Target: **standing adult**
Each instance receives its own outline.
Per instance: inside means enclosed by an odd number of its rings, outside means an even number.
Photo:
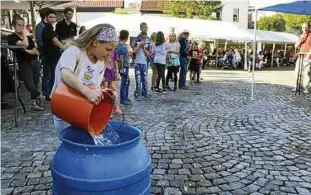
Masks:
[[[308,94],[309,92],[311,78],[310,71],[310,63],[311,57],[309,54],[309,58],[307,55],[300,55],[299,57],[297,60],[296,65],[295,71],[296,75],[296,77],[299,69],[299,63],[300,59],[299,59],[301,57],[305,58],[305,61],[309,60],[308,61],[310,62],[303,63],[301,71],[302,77],[302,83],[300,83],[304,89],[304,93]],[[311,46],[311,34],[310,23],[308,22],[304,22],[302,25],[302,29],[303,33],[294,47],[299,48],[299,51],[302,52],[306,53],[310,52]]]
[[[74,11],[72,8],[68,7],[64,9],[64,19],[56,24],[56,28],[55,31],[58,36],[58,39],[62,42],[67,40],[68,39],[73,39],[76,35],[77,37],[77,24],[71,21],[73,17]]]
[[[188,87],[186,85],[186,79],[188,67],[188,58],[187,60],[188,52],[188,43],[189,31],[185,30],[184,30],[180,36],[179,42],[180,46],[180,67],[179,84],[179,88],[182,89],[188,89]]]
[[[30,92],[32,103],[32,109],[38,111],[44,111],[44,98],[38,89],[40,74],[40,66],[37,60],[38,52],[33,41],[30,36],[27,36],[24,32],[25,27],[25,23],[24,19],[20,18],[14,18],[12,25],[16,31],[8,36],[8,41],[9,45],[15,45],[25,47],[22,49],[14,49],[19,67],[20,72],[20,76],[24,83],[26,88]]]
[[[40,11],[41,22],[36,25],[36,29],[35,36],[36,40],[37,48],[39,52],[40,62],[41,60],[41,66],[43,67],[43,71],[42,86],[41,85],[43,95],[46,97],[49,97],[49,81],[51,74],[49,71],[49,70],[46,65],[44,65],[43,43],[42,36],[42,32],[44,28],[47,23],[46,16],[46,12],[51,8],[42,8]]]
[[[50,9],[46,12],[46,19],[47,23],[44,28],[42,32],[43,48],[43,52],[44,56],[45,64],[44,64],[48,70],[50,74],[49,80],[47,84],[47,92],[48,96],[46,96],[46,100],[50,100],[50,95],[54,82],[55,72],[55,68],[58,61],[61,55],[61,50],[63,47],[56,34],[53,29],[53,24],[55,24],[56,20],[56,13],[54,10]]]

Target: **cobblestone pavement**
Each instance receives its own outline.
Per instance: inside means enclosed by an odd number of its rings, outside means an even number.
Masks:
[[[133,106],[125,108],[126,120],[130,123],[141,128],[143,132],[143,140],[152,155],[152,193],[170,195],[193,194],[251,194],[255,195],[266,194],[311,194],[311,96],[307,95],[294,96],[290,86],[294,83],[291,71],[264,71],[256,74],[255,101],[250,100],[250,74],[242,71],[218,71],[212,70],[203,72],[204,84],[191,86],[190,90],[184,91],[170,92],[165,95],[153,95],[151,100],[144,100],[140,102],[134,102]],[[14,128],[13,123],[13,111],[3,111],[1,120],[2,134],[1,156],[2,160],[1,173],[2,194],[50,194],[52,180],[49,165],[52,157],[60,143],[54,133],[51,114],[48,110],[43,113],[30,111],[25,115],[19,110],[19,128]],[[27,94],[23,92],[23,99],[27,100]]]

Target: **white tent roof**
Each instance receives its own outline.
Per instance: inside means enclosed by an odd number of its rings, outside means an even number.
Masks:
[[[160,31],[163,31],[164,33],[168,33],[170,28],[174,27],[176,33],[180,33],[185,29],[189,30],[192,37],[202,39],[222,39],[239,41],[252,40],[253,38],[253,31],[251,30],[240,29],[232,23],[228,22],[218,21],[214,21],[195,19],[174,18],[172,17],[158,16],[135,14],[123,14],[101,13],[78,13],[78,20],[80,26],[84,25],[88,28],[100,23],[109,23],[113,25],[118,30],[127,29],[130,33],[130,35],[135,36],[140,32],[139,28],[140,22],[147,22],[149,29],[149,33]],[[266,31],[257,31],[258,41],[264,42],[285,43],[293,43],[297,41],[297,37],[295,35],[287,33],[272,32]]]
[[[257,30],[256,40],[260,42],[269,43],[294,43],[298,41],[298,37],[296,35],[289,33],[281,32],[277,32],[267,31]],[[249,33],[250,37],[251,38],[247,40],[253,40],[253,34],[254,30],[252,29],[248,29],[244,30],[240,30]]]

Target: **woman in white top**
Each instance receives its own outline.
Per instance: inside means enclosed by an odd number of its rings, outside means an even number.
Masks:
[[[166,93],[165,82],[165,76],[166,60],[167,50],[166,52],[165,40],[163,32],[159,31],[156,36],[156,39],[155,44],[152,49],[152,54],[154,54],[154,63],[157,69],[158,74],[157,79],[156,87],[155,92],[160,93]],[[159,87],[160,85],[160,81],[162,81],[162,86],[163,90],[162,91]]]
[[[167,68],[166,85],[167,89],[170,90],[176,91],[177,89],[177,82],[178,78],[177,74],[179,71],[180,62],[179,59],[180,45],[178,41],[175,33],[171,33],[169,36],[169,40],[167,44],[166,44],[168,59],[167,64]],[[172,90],[169,86],[169,80],[173,78],[174,80],[174,87]]]
[[[238,49],[234,49],[234,59],[233,57],[234,61],[233,63],[235,68],[236,68],[241,61],[241,59],[242,61],[241,56],[238,50]]]
[[[60,83],[63,83],[73,89],[80,93],[91,103],[97,105],[105,98],[100,88],[103,81],[104,72],[106,67],[104,61],[110,58],[112,52],[116,45],[117,37],[115,28],[111,25],[107,24],[98,24],[80,35],[77,39],[67,45],[66,48],[57,64],[55,71],[55,82],[52,91],[52,95]],[[59,134],[61,130],[70,125],[55,116],[54,117],[54,123],[57,133]]]

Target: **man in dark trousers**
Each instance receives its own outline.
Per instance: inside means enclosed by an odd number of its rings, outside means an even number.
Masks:
[[[42,8],[40,11],[41,22],[36,25],[36,30],[35,35],[37,46],[39,52],[40,62],[41,60],[41,65],[43,68],[42,88],[42,92],[44,96],[48,97],[49,95],[49,81],[51,74],[49,71],[49,70],[46,65],[44,65],[43,43],[42,36],[42,32],[44,28],[47,23],[46,18],[46,12],[51,8]]]
[[[71,21],[73,17],[74,11],[72,8],[67,7],[66,9],[65,7],[64,14],[65,18],[61,21],[56,24],[56,29],[55,31],[58,36],[58,37],[61,42],[66,40],[67,39],[73,39],[76,35],[77,37],[77,24]]]
[[[32,103],[32,109],[39,111],[44,111],[44,98],[38,89],[40,74],[40,68],[39,64],[37,60],[38,52],[33,41],[30,36],[25,35],[24,31],[25,25],[24,19],[20,18],[14,18],[12,24],[15,30],[15,32],[8,36],[8,44],[11,45],[23,46],[23,49],[14,49],[19,67],[20,72],[20,76],[24,83],[26,88],[30,92]]]
[[[51,9],[49,9],[46,13],[46,19],[47,23],[44,28],[42,32],[43,50],[44,57],[45,63],[44,65],[48,68],[51,75],[49,79],[48,86],[48,93],[46,97],[47,100],[49,100],[50,94],[54,83],[55,71],[56,66],[61,55],[61,50],[64,46],[62,44],[59,40],[56,33],[54,32],[53,25],[56,21],[56,11]]]

